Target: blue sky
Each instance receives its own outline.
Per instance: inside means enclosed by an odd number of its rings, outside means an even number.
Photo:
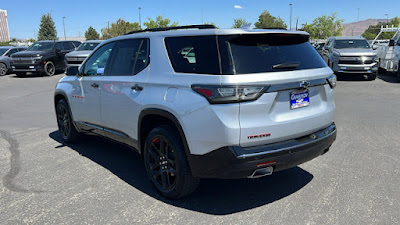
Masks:
[[[345,23],[357,21],[358,13],[357,8],[360,8],[360,20],[368,19],[386,18],[385,14],[389,14],[389,18],[400,16],[400,2],[392,0],[382,0],[378,2],[371,0],[322,0],[318,1],[304,0],[199,0],[188,0],[184,1],[172,0],[133,0],[111,1],[99,0],[95,2],[70,0],[65,1],[55,0],[44,0],[28,3],[24,1],[1,1],[0,8],[8,11],[8,20],[11,37],[20,38],[34,38],[34,32],[38,32],[40,18],[43,13],[51,13],[56,25],[58,36],[63,36],[63,28],[62,17],[66,16],[65,23],[67,36],[74,37],[79,35],[83,36],[85,30],[92,25],[98,32],[107,25],[106,21],[115,22],[119,17],[131,22],[138,22],[138,7],[142,7],[141,12],[142,24],[149,17],[154,18],[159,14],[183,25],[190,24],[198,24],[202,22],[202,8],[204,13],[204,22],[215,22],[220,28],[228,28],[232,26],[233,19],[241,17],[250,22],[256,22],[261,12],[266,9],[274,16],[280,16],[289,26],[290,16],[289,2],[293,4],[293,17],[299,17],[299,25],[306,22],[310,22],[317,17],[323,14],[338,13],[338,17],[344,19]],[[294,18],[291,26],[295,26]]]

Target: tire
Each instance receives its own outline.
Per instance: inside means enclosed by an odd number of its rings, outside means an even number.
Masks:
[[[160,194],[167,198],[174,199],[178,199],[186,196],[192,193],[198,186],[200,179],[192,176],[185,152],[183,144],[179,134],[176,130],[167,125],[163,125],[152,130],[146,138],[144,152],[144,162],[147,174],[150,181]]]
[[[24,72],[17,72],[15,73],[17,77],[22,78],[26,77],[26,73]]]
[[[368,80],[372,81],[376,79],[377,75],[376,73],[373,73],[368,75]]]
[[[8,70],[7,66],[5,65],[7,64],[1,63],[0,64],[0,76],[3,76],[7,74]]]
[[[47,76],[51,76],[55,75],[56,69],[54,63],[50,61],[47,61],[45,65],[44,66],[44,72]]]
[[[68,105],[64,98],[62,99],[57,102],[56,109],[56,114],[58,127],[60,135],[62,139],[65,143],[73,143],[77,142],[80,136],[79,132],[75,129],[71,115],[71,113]]]

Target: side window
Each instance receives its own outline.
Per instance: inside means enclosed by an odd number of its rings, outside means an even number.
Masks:
[[[57,44],[56,42],[55,48],[56,50],[60,50],[60,51],[64,50],[64,49],[61,43],[59,41]]]
[[[18,49],[12,49],[5,55],[10,56],[15,53],[18,52]]]
[[[85,65],[84,68],[83,75],[89,75],[87,76],[98,75],[103,75],[105,71],[106,67],[114,46],[114,42],[105,45],[100,48],[87,60]]]
[[[63,42],[62,44],[65,50],[70,50],[74,49],[74,48],[71,42]]]
[[[132,75],[136,74],[143,70],[148,65],[149,61],[149,56],[148,47],[149,39],[131,39],[127,40],[120,41],[115,55],[109,75],[115,76]]]
[[[186,73],[211,74],[220,74],[219,60],[215,36],[191,36],[189,37],[170,37],[165,39],[166,46],[171,63],[175,72]]]

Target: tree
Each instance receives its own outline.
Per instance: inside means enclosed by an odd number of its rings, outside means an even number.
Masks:
[[[261,28],[287,28],[287,26],[285,22],[279,17],[275,17],[270,14],[267,10],[265,10],[260,14],[258,22],[255,23],[255,27],[260,29]]]
[[[98,32],[92,27],[90,26],[86,32],[85,33],[85,38],[88,40],[98,40],[100,36]]]
[[[234,22],[232,28],[239,28],[243,26],[244,25],[248,24],[248,23],[245,19],[241,18],[236,18],[238,19],[234,19]]]
[[[47,15],[45,14],[42,15],[37,39],[40,40],[57,40],[57,33],[56,29],[55,24],[50,14],[48,13]]]
[[[390,28],[393,24],[396,27],[400,26],[399,25],[399,19],[398,17],[394,17],[389,23],[383,22],[378,23],[377,25],[373,25],[369,26],[367,30],[361,35],[368,40],[374,40],[377,35],[380,32],[381,26],[386,26],[387,24]],[[390,39],[392,38],[394,33],[390,32],[385,32],[380,35],[380,39]]]
[[[341,31],[344,29],[340,26],[344,20],[337,17],[337,13],[333,13],[330,15],[323,15],[314,19],[312,23],[310,24],[306,24],[308,23],[303,24],[303,28],[301,30],[308,32],[310,35],[311,39],[325,39],[332,36],[341,36]]]
[[[104,28],[101,29],[102,37],[104,39],[106,39],[123,35],[132,31],[140,30],[140,26],[139,23],[135,22],[131,23],[124,20],[120,18],[114,23],[112,23],[110,29],[108,26]]]
[[[158,16],[157,15],[156,20],[154,20],[150,18],[147,19],[149,20],[148,22],[144,22],[144,26],[145,25],[147,29],[157,28],[164,27],[171,27],[178,26],[178,23],[176,22],[172,22],[174,23],[170,24],[171,22],[170,19],[166,18],[164,20],[162,16]]]

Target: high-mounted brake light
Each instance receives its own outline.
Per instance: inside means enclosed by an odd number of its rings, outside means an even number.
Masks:
[[[327,80],[329,84],[332,89],[336,87],[337,79],[336,75],[332,75],[331,77],[327,78]]]
[[[249,101],[253,101],[259,98],[268,88],[264,86],[228,86],[206,85],[192,85],[192,89],[196,92],[203,96],[212,104],[236,103],[241,102]]]

